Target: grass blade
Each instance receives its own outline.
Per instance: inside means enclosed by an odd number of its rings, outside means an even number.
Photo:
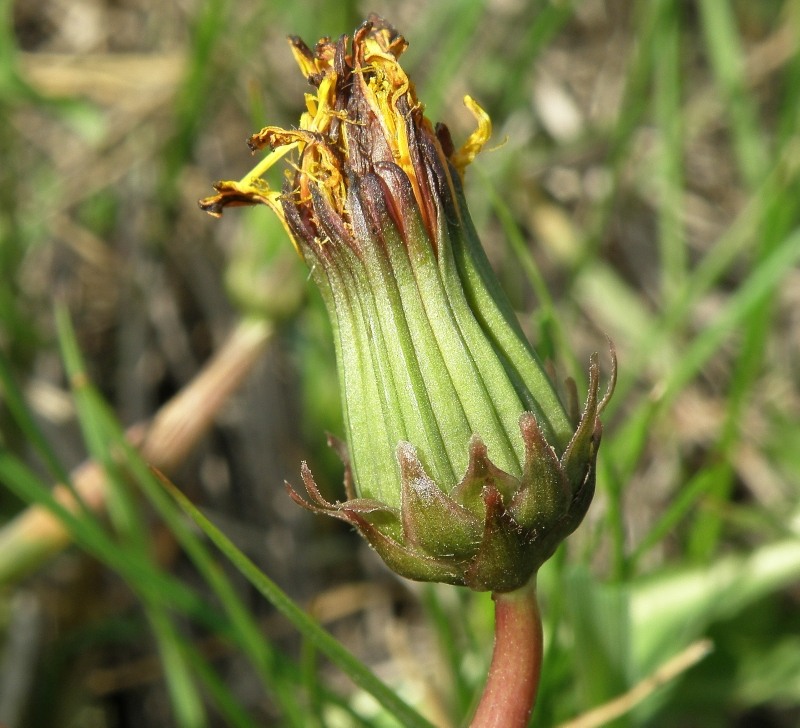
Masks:
[[[299,632],[341,669],[360,687],[368,692],[406,727],[413,728],[430,728],[430,724],[402,700],[367,668],[301,609],[244,554],[235,546],[231,540],[211,523],[184,495],[165,480],[164,486],[180,506],[230,561],[261,594],[292,623]]]

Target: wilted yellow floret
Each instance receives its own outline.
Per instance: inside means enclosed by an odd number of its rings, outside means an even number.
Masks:
[[[477,128],[468,138],[464,144],[450,159],[453,164],[462,176],[466,167],[471,163],[492,135],[492,123],[488,113],[468,94],[464,99],[464,104],[474,116],[478,124]]]
[[[418,101],[413,84],[397,60],[407,47],[407,41],[386,29],[376,28],[370,33],[358,31],[345,61],[349,69],[349,77],[343,80],[337,71],[337,53],[342,53],[342,47],[326,39],[320,42],[312,52],[297,38],[290,39],[293,55],[301,71],[316,87],[316,93],[305,93],[305,109],[297,129],[291,130],[273,126],[266,127],[252,136],[249,143],[254,151],[269,146],[273,151],[238,182],[226,181],[217,184],[218,195],[201,201],[201,206],[216,215],[228,204],[267,204],[286,225],[278,191],[272,190],[262,176],[276,161],[290,151],[296,151],[300,161],[292,167],[301,171],[298,191],[300,203],[311,203],[310,182],[317,185],[346,225],[350,223],[347,207],[347,178],[340,166],[353,154],[353,127],[370,124],[379,129],[393,162],[403,170],[410,182],[419,208],[429,230],[435,229],[435,222],[429,218],[429,208],[424,198],[427,181],[418,179],[411,147],[417,142],[409,137],[411,114],[438,147],[442,162],[446,159],[428,119],[422,116],[423,105]],[[460,149],[451,153],[449,160],[461,176],[492,134],[491,119],[475,100],[468,96],[463,100],[478,122],[477,127]],[[353,94],[352,84],[360,84],[361,97],[372,114],[348,107],[342,96]],[[356,118],[362,114],[371,118]]]

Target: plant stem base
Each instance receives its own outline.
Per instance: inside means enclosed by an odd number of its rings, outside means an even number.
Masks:
[[[492,660],[485,689],[471,724],[471,728],[526,728],[535,702],[540,677],[542,657],[542,629],[534,579],[526,587],[510,593],[494,594],[495,608],[495,640]]]

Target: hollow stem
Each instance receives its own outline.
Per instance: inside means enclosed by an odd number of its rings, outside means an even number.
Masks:
[[[528,585],[514,592],[492,595],[495,602],[495,638],[493,655],[485,688],[471,724],[471,728],[526,728],[534,705],[540,677],[542,657],[542,629],[534,578]]]

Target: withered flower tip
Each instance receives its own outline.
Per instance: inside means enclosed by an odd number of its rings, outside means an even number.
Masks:
[[[342,519],[357,527],[391,568],[408,578],[462,584],[478,590],[511,591],[527,583],[554,549],[583,519],[594,491],[595,463],[601,432],[599,416],[614,386],[599,400],[599,366],[592,357],[588,397],[582,413],[568,412],[521,329],[489,265],[469,216],[461,186],[462,173],[491,135],[490,118],[471,97],[464,100],[478,127],[457,150],[445,125],[433,126],[398,60],[407,47],[406,39],[374,15],[356,30],[351,41],[321,39],[312,51],[298,38],[290,38],[292,53],[314,91],[306,95],[306,109],[296,130],[267,126],[248,140],[254,152],[269,147],[272,151],[242,180],[217,182],[215,195],[201,201],[201,207],[217,217],[229,205],[266,204],[278,215],[319,286],[333,325],[348,446],[336,445],[345,460],[347,501],[333,504],[323,499],[305,463],[301,472],[310,503],[290,489],[293,498],[307,507]],[[270,189],[262,174],[288,153],[293,155],[282,191]]]

